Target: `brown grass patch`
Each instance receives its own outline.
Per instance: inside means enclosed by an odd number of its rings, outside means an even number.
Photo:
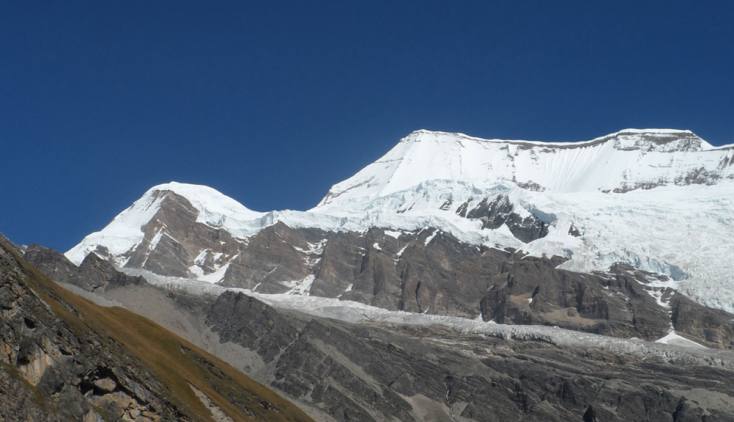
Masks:
[[[212,421],[211,413],[200,401],[189,386],[191,384],[208,396],[223,412],[236,421],[311,421],[303,411],[268,388],[258,383],[225,362],[181,338],[155,323],[141,316],[119,307],[105,308],[64,289],[25,261],[11,248],[2,242],[0,246],[12,253],[26,273],[26,282],[51,308],[55,314],[63,320],[81,337],[90,329],[101,336],[103,341],[110,339],[139,361],[148,369],[167,390],[165,396],[183,413],[195,420]]]

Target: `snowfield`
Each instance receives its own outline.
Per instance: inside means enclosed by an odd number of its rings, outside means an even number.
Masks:
[[[333,186],[318,206],[333,205],[342,206],[353,200],[373,199],[408,189],[428,180],[450,180],[466,182],[482,186],[502,180],[525,184],[537,184],[536,188],[558,192],[571,192],[608,190],[634,186],[641,183],[673,182],[679,177],[701,168],[711,172],[717,169],[726,153],[718,150],[689,131],[653,129],[644,130],[628,129],[589,141],[572,143],[559,143],[481,139],[461,134],[418,130],[405,137],[389,152],[348,179]],[[726,174],[732,174],[734,169],[729,169]]]
[[[153,187],[102,230],[91,234],[65,254],[76,264],[97,247],[106,247],[119,267],[126,263],[122,256],[143,241],[142,228],[160,208],[160,192],[172,191],[188,199],[199,212],[196,221],[225,230],[242,240],[279,221],[293,227],[311,227],[331,231],[364,231],[372,227],[384,228],[389,236],[399,237],[400,232],[436,228],[471,244],[520,249],[534,256],[557,255],[569,258],[561,267],[580,272],[603,271],[617,261],[672,278],[666,286],[677,289],[705,305],[734,312],[734,184],[734,145],[714,148],[691,132],[667,129],[628,129],[589,141],[570,143],[488,140],[444,132],[415,131],[403,139],[384,156],[332,188],[316,207],[306,211],[255,212],[210,187],[172,183]],[[532,215],[549,224],[548,236],[524,244],[504,225],[495,230],[482,228],[480,220],[465,218],[456,213],[462,204],[470,207],[505,194],[520,216]],[[220,278],[202,274],[202,279],[216,283]],[[581,233],[578,237],[569,233],[572,226]],[[303,290],[294,284],[294,293]]]

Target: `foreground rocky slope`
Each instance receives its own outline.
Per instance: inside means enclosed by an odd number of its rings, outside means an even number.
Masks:
[[[734,421],[734,386],[729,382],[734,373],[734,356],[729,352],[686,349],[634,342],[630,348],[608,347],[596,340],[565,343],[538,332],[513,337],[455,329],[442,323],[413,325],[354,317],[361,312],[356,308],[346,316],[355,323],[272,306],[240,292],[228,291],[218,294],[192,294],[178,288],[168,290],[145,283],[110,284],[89,294],[92,299],[120,304],[157,321],[287,395],[320,420],[352,421],[498,421],[515,420],[538,421],[594,420],[615,421]],[[26,254],[64,260],[61,255],[31,247]],[[119,277],[110,272],[106,279]],[[103,279],[91,285],[106,284]],[[78,278],[73,275],[67,279],[72,282]]]
[[[153,421],[164,420],[218,421],[259,420],[310,420],[307,416],[288,402],[220,360],[148,320],[121,308],[102,308],[61,288],[23,260],[9,242],[0,239],[0,388],[0,420],[96,421],[107,420]],[[92,290],[106,277],[88,267],[78,271],[74,266],[67,269],[84,288]],[[125,286],[126,276],[118,274],[117,286]],[[142,281],[134,280],[133,286]]]

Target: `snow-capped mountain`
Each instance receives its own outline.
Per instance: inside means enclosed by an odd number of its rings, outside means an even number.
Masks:
[[[171,182],[152,187],[130,206],[114,218],[103,230],[90,234],[79,244],[67,252],[67,257],[78,265],[91,252],[96,250],[100,255],[113,257],[116,264],[123,267],[127,261],[121,258],[137,246],[144,240],[146,227],[160,216],[166,200],[170,200],[173,194],[186,199],[190,205],[195,222],[227,231],[235,237],[244,238],[252,233],[243,229],[249,222],[262,216],[264,214],[250,210],[235,200],[207,186]],[[152,252],[164,236],[171,236],[164,230],[157,230],[147,246]]]
[[[331,296],[355,294],[350,283],[327,288],[320,285],[333,237],[322,233],[358,233],[362,242],[370,228],[378,227],[398,241],[421,242],[425,248],[439,232],[447,233],[466,244],[501,249],[510,247],[534,256],[560,256],[567,259],[560,268],[582,272],[605,271],[617,262],[669,277],[659,288],[675,288],[708,305],[733,311],[734,289],[730,284],[734,267],[729,258],[734,247],[734,146],[715,148],[689,131],[662,129],[641,130],[629,129],[585,142],[561,143],[489,140],[442,132],[416,131],[401,140],[389,152],[348,179],[333,186],[316,207],[307,211],[255,212],[209,187],[172,183],[155,186],[102,230],[89,235],[65,255],[77,265],[92,251],[121,267],[140,268],[167,276],[190,277],[215,283],[255,275],[253,286],[269,277],[297,294],[322,291]],[[251,251],[272,246],[275,239],[294,235],[281,231],[263,231],[278,224],[307,231],[284,242],[279,253],[284,264],[260,268]],[[379,240],[368,244],[368,250],[383,250]]]
[[[350,178],[333,186],[319,206],[333,205],[342,206],[356,200],[373,199],[395,193],[432,180],[446,180],[484,185],[501,181],[511,181],[526,189],[559,192],[606,191],[625,191],[664,185],[713,184],[721,178],[734,174],[732,150],[716,149],[690,131],[663,129],[626,129],[591,141],[559,143],[479,139],[462,134],[418,130],[404,138],[385,155]]]

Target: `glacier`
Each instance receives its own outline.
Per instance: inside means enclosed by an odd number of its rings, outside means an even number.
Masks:
[[[562,347],[577,347],[601,349],[623,355],[634,355],[646,358],[663,358],[677,361],[682,364],[700,364],[727,367],[734,365],[729,351],[706,348],[673,332],[655,342],[632,338],[626,339],[564,329],[559,327],[536,325],[509,325],[451,316],[388,310],[358,302],[333,298],[288,294],[265,294],[246,289],[219,286],[197,280],[159,275],[141,269],[123,269],[126,274],[144,277],[149,283],[167,290],[186,292],[191,294],[217,296],[226,291],[239,292],[279,309],[290,310],[318,317],[333,319],[350,323],[365,323],[422,326],[440,326],[467,335],[479,335],[519,341],[540,341]],[[119,305],[111,302],[109,306]]]

